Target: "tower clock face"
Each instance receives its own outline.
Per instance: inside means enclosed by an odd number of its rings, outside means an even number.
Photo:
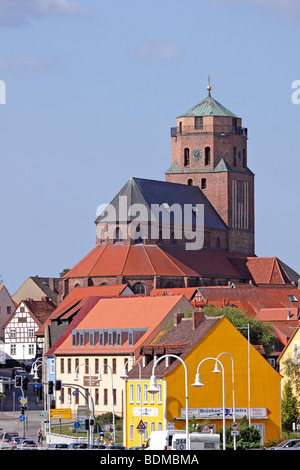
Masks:
[[[192,156],[196,161],[200,160],[200,159],[202,156],[202,151],[199,149],[194,149],[192,152]]]

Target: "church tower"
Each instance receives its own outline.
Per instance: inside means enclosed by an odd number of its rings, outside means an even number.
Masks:
[[[171,182],[197,186],[201,189],[228,227],[227,246],[218,247],[234,252],[239,252],[251,255],[255,254],[254,241],[254,175],[247,166],[247,129],[242,126],[242,119],[227,109],[211,96],[211,87],[207,86],[208,96],[195,106],[177,118],[177,126],[171,129],[171,167],[166,173],[166,181]]]

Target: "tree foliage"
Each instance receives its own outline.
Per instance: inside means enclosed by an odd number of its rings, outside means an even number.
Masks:
[[[274,334],[272,325],[245,315],[243,311],[235,307],[227,306],[219,308],[212,306],[206,306],[204,309],[205,315],[212,316],[225,316],[236,328],[240,328],[239,332],[247,338],[248,333],[247,328],[249,323],[250,337],[250,343],[254,345],[262,345],[266,354],[269,355],[273,349],[276,338]]]
[[[284,387],[282,399],[282,427],[283,431],[290,432],[293,430],[293,423],[297,424],[299,421],[298,400],[293,394],[291,382],[289,379],[285,384]]]

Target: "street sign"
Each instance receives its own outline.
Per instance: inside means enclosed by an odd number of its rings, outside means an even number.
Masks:
[[[21,422],[25,421],[25,416],[24,415],[20,415],[19,417],[19,421]]]
[[[146,428],[146,425],[145,424],[141,419],[137,427],[138,430],[143,430],[143,432]]]
[[[235,430],[232,430],[231,433],[232,436],[238,436],[239,435],[239,431]]]
[[[202,428],[201,433],[211,433],[211,430],[208,425],[206,425]]]
[[[65,409],[51,409],[50,412],[50,418],[53,419],[71,419],[71,409],[69,408]]]
[[[234,430],[234,431],[238,430],[239,426],[239,423],[235,422],[234,421],[231,425],[232,430]]]
[[[80,424],[77,420],[74,424],[74,426],[76,429],[80,428],[81,425]]]

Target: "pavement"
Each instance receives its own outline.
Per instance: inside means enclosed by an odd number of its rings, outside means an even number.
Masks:
[[[24,422],[20,421],[20,417],[21,415],[19,411],[6,411],[2,413],[0,411],[0,428],[2,428],[1,433],[6,432],[18,432],[19,436],[26,437],[33,440],[37,443],[37,432],[41,424],[41,410],[29,410],[25,418],[26,418]],[[0,446],[1,449],[1,443]]]

